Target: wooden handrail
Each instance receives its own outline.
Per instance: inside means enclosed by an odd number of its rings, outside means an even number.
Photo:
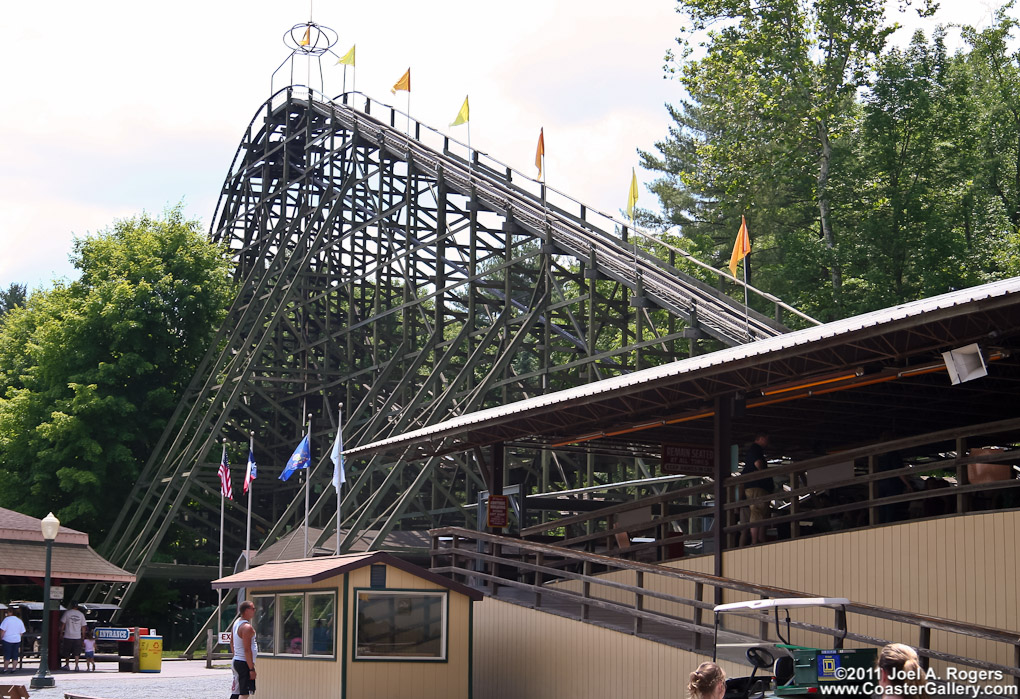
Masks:
[[[580,617],[587,618],[591,607],[631,616],[635,633],[639,632],[644,621],[652,621],[693,632],[694,643],[672,642],[697,653],[699,639],[711,633],[712,629],[701,622],[703,612],[715,606],[702,598],[706,584],[717,590],[729,590],[766,598],[810,597],[814,594],[586,552],[455,527],[431,529],[433,571],[451,576],[460,575],[469,583],[487,585],[493,591],[500,587],[511,587],[534,595],[536,606],[541,607],[543,598],[552,597],[577,603],[582,611]],[[850,602],[845,613],[897,622],[915,627],[918,632],[918,651],[925,663],[932,659],[998,672],[1011,676],[1020,684],[1020,668],[948,653],[930,647],[932,630],[1012,645],[1015,657],[1020,657],[1020,633],[873,605]],[[826,626],[791,620],[791,627],[873,645],[885,645],[889,640]],[[650,589],[647,582],[655,576],[695,582],[695,600]],[[674,603],[691,614],[683,616],[648,610],[643,603],[645,597]],[[634,596],[634,604],[619,603],[591,595],[592,586],[608,588]],[[610,571],[636,571],[638,585],[630,585],[592,572],[593,567]],[[582,592],[566,590],[555,585],[560,579],[581,582]],[[472,542],[488,545],[492,553],[459,546],[457,542]],[[765,622],[771,621],[767,613],[751,612],[741,615]],[[564,569],[563,560],[582,566],[583,573]],[[509,577],[498,573],[501,566],[513,567],[515,574]],[[534,574],[536,583],[519,580],[522,573]],[[452,546],[440,546],[441,537],[450,537]],[[555,566],[546,564],[551,557],[559,563]],[[525,555],[533,555],[535,563],[523,559]],[[449,565],[438,564],[444,558],[450,559]],[[511,557],[515,551],[522,560]],[[489,568],[479,570],[477,563]]]

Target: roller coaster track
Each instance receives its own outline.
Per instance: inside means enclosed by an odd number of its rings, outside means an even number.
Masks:
[[[244,461],[249,433],[254,433],[260,473],[252,515],[256,526],[253,547],[275,540],[302,518],[305,492],[290,484],[265,487],[263,478],[276,476],[311,418],[314,453],[307,477],[318,489],[309,516],[325,528],[318,545],[334,532],[335,493],[327,487],[332,469],[326,454],[340,419],[335,405],[342,402],[344,440],[348,448],[475,410],[674,360],[712,346],[733,345],[786,332],[786,326],[732,299],[722,288],[745,294],[733,279],[651,236],[593,210],[384,105],[354,92],[333,100],[293,86],[267,100],[247,129],[223,187],[211,234],[234,259],[238,295],[101,550],[115,563],[142,576],[167,555],[159,553],[169,533],[208,556],[220,504],[216,467],[221,439],[230,443],[234,463]],[[463,524],[474,493],[486,488],[475,462],[463,455],[436,457],[420,465],[376,457],[364,464],[350,464],[343,504],[343,549],[366,528],[377,532],[376,543],[394,528]],[[229,508],[225,533],[230,556],[244,548],[244,505]],[[807,323],[816,322],[770,295],[748,288],[756,303]],[[136,586],[91,590],[90,599],[128,600]],[[567,485],[580,465],[565,456],[555,458],[556,478]],[[717,281],[718,289],[679,267]],[[543,473],[552,467],[543,454]]]

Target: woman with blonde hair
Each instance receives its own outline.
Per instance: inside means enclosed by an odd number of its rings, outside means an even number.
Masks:
[[[895,643],[884,646],[880,651],[878,655],[877,665],[880,671],[879,684],[884,688],[889,687],[893,688],[890,693],[884,694],[884,697],[905,696],[916,697],[924,695],[920,690],[905,692],[901,689],[907,686],[915,686],[919,687],[926,684],[926,673],[921,667],[918,655],[914,649],[902,643]]]
[[[724,670],[713,662],[704,662],[690,675],[688,687],[688,699],[722,699],[726,691],[726,678]]]

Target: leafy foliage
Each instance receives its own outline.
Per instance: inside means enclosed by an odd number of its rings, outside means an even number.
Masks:
[[[118,222],[98,236],[76,240],[72,261],[82,274],[78,281],[31,294],[25,307],[11,310],[0,329],[0,504],[40,517],[52,509],[64,523],[98,533],[112,523],[207,346],[233,294],[225,257],[201,235],[197,222],[185,220],[178,206],[157,219],[144,215]]]
[[[0,289],[0,321],[12,308],[24,306],[27,298],[27,291],[26,286],[22,284],[13,283],[5,290]]]
[[[841,0],[781,0],[763,5],[735,0],[680,0],[677,11],[687,16],[701,41],[702,56],[696,59],[689,39],[681,37],[679,59],[666,66],[686,91],[686,99],[669,109],[674,124],[654,153],[642,153],[644,167],[663,173],[653,186],[665,213],[659,218],[644,212],[644,221],[668,229],[679,226],[679,245],[721,267],[728,256],[743,213],[752,231],[751,282],[824,320],[845,316],[1015,273],[1020,211],[1017,165],[1020,148],[1020,56],[1010,50],[1017,23],[1009,17],[1010,4],[999,11],[996,24],[985,31],[963,30],[972,49],[949,55],[942,30],[928,38],[919,33],[905,50],[885,47],[893,26],[884,15],[884,3]],[[919,12],[930,15],[933,6],[923,5]]]

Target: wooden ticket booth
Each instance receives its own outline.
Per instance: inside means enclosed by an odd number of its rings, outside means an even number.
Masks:
[[[356,697],[363,699],[395,697],[428,699],[469,698],[472,684],[472,606],[483,594],[384,552],[370,552],[327,557],[273,562],[214,581],[213,588],[246,588],[246,595],[256,606],[253,622],[260,652],[257,662],[259,696],[297,696],[315,699]]]

